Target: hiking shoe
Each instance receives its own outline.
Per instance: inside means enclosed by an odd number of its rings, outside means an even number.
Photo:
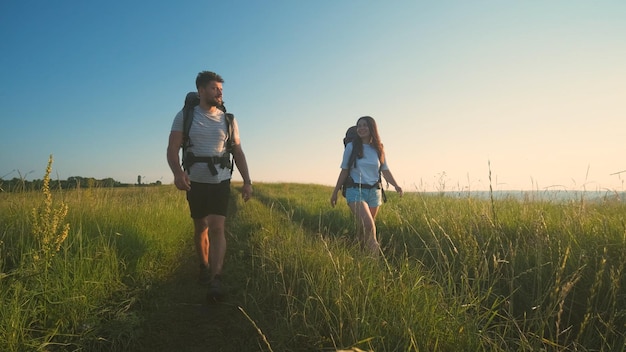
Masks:
[[[199,284],[204,285],[208,285],[211,281],[211,274],[210,269],[209,267],[202,264],[200,264],[199,278],[198,279]]]
[[[211,302],[217,301],[223,298],[224,294],[224,290],[222,284],[220,275],[216,275],[210,282],[208,291],[207,295],[207,299],[210,303]]]

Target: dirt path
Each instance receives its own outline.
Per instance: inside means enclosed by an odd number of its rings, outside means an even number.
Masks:
[[[192,247],[186,253],[190,254],[181,260],[180,266],[170,280],[152,289],[150,296],[144,299],[145,303],[141,308],[143,322],[139,339],[132,349],[136,351],[266,351],[258,333],[252,324],[240,310],[245,292],[245,281],[233,274],[240,271],[235,268],[231,270],[225,269],[224,281],[228,295],[222,302],[209,304],[205,300],[207,288],[198,284],[197,279],[198,272],[196,259]],[[236,266],[232,253],[235,249],[230,245],[226,265]]]

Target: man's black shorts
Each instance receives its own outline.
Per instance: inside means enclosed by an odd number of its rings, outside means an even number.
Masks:
[[[199,183],[191,182],[191,188],[187,193],[187,198],[192,218],[197,219],[203,218],[209,215],[218,215],[227,216],[228,206],[230,194],[230,180],[225,180],[218,184]]]

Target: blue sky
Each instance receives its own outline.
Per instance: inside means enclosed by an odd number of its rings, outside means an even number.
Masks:
[[[392,172],[405,190],[488,190],[490,170],[494,189],[624,190],[626,163],[626,64],[626,1],[346,1],[183,1],[175,2],[113,1],[108,2],[7,0],[0,3],[0,177],[42,178],[49,155],[54,154],[53,177],[63,179],[72,176],[107,178],[133,184],[141,174],[145,182],[173,182],[164,156],[171,123],[188,91],[194,90],[196,73],[208,69],[223,75],[225,104],[237,117],[253,181],[334,184],[338,175],[345,129],[363,115],[376,118]]]

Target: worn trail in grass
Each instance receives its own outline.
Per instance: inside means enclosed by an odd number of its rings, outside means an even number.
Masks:
[[[234,351],[251,350],[260,351],[260,336],[244,313],[246,289],[246,282],[250,280],[250,257],[246,258],[247,234],[241,233],[242,227],[232,223],[238,223],[237,202],[233,201],[227,227],[228,250],[225,264],[224,279],[228,294],[223,301],[208,304],[206,298],[207,287],[199,284],[197,280],[198,270],[198,263],[193,246],[192,233],[189,234],[188,246],[182,254],[178,266],[167,281],[155,285],[140,307],[143,323],[140,329],[139,337],[133,344],[136,351]]]
[[[189,256],[184,258],[170,280],[159,285],[153,289],[151,295],[142,307],[144,322],[139,340],[135,344],[135,351],[173,351],[178,350],[191,351],[234,351],[253,346],[258,346],[258,336],[250,323],[238,308],[241,304],[239,297],[241,293],[237,283],[231,284],[233,277],[229,282],[229,295],[224,301],[219,303],[207,304],[205,298],[206,288],[197,284],[197,260]]]

